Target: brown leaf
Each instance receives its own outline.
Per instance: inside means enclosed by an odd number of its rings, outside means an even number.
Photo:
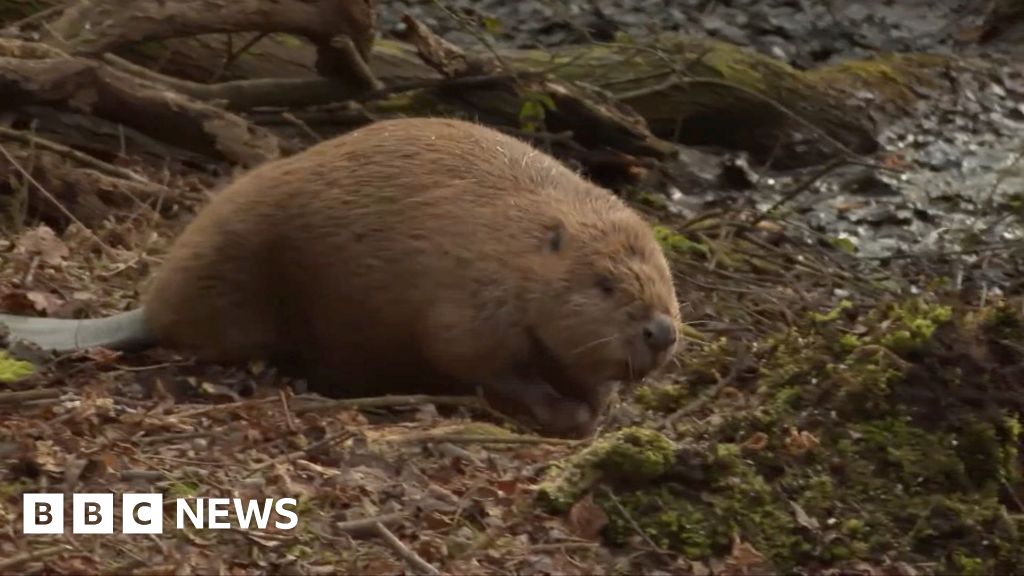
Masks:
[[[568,525],[572,533],[581,538],[589,540],[597,540],[604,527],[608,524],[609,520],[602,508],[593,502],[593,496],[589,494],[574,504],[568,514]]]
[[[447,546],[441,538],[424,536],[414,544],[414,548],[418,555],[428,562],[435,563],[442,563],[448,557],[449,553]]]
[[[424,525],[427,529],[437,531],[443,530],[451,527],[453,524],[452,520],[447,516],[434,511],[430,511],[424,515],[423,519]]]
[[[763,573],[767,567],[767,563],[765,557],[750,544],[742,541],[735,537],[730,555],[726,560],[724,573],[737,575],[758,574]]]
[[[798,456],[802,455],[818,446],[819,442],[815,436],[805,431],[798,431],[794,428],[790,428],[787,437],[784,442],[786,448],[789,453]]]
[[[494,487],[507,497],[515,494],[518,492],[519,483],[518,479],[512,478],[499,480],[494,483]]]
[[[44,263],[51,265],[58,265],[71,254],[64,242],[47,226],[41,225],[22,234],[16,241],[16,250],[31,256],[37,257]]]
[[[32,315],[35,310],[35,306],[32,300],[22,291],[9,291],[0,296],[0,310],[13,314],[26,315]]]
[[[122,353],[117,351],[104,348],[92,348],[87,350],[82,354],[87,358],[102,365],[110,365],[116,362],[122,355]]]
[[[31,301],[35,310],[42,312],[49,316],[53,316],[60,308],[64,304],[64,300],[60,297],[50,293],[35,291],[30,291],[25,294],[26,298]]]
[[[768,445],[768,435],[763,432],[757,432],[740,445],[745,449],[753,451],[761,451]]]

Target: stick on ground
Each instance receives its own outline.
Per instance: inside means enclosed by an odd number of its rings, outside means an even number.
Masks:
[[[391,549],[412,567],[423,573],[440,576],[441,572],[403,544],[396,536],[381,523],[377,522],[375,526],[377,533]]]

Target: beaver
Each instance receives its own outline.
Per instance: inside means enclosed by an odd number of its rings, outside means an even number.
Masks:
[[[254,168],[220,190],[179,235],[143,293],[141,307],[109,318],[76,320],[0,316],[14,335],[55,351],[97,346],[126,350],[161,344],[219,364],[263,359],[305,379],[311,390],[331,397],[389,393],[455,393],[479,391],[498,410],[530,421],[544,435],[579,437],[591,434],[617,383],[637,381],[663,365],[676,349],[680,313],[669,265],[648,223],[622,200],[523,140],[472,122],[437,117],[381,120]]]

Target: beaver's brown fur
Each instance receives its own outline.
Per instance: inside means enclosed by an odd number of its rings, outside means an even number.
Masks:
[[[410,392],[470,393],[479,385],[502,411],[531,415],[546,433],[576,436],[589,433],[612,388],[608,382],[640,378],[663,364],[675,347],[679,311],[669,268],[649,226],[620,200],[526,143],[477,124],[445,119],[407,119],[380,121],[249,172],[221,191],[181,234],[144,298],[147,324],[160,341],[210,360],[226,362],[265,358],[296,369],[315,390],[331,396]]]

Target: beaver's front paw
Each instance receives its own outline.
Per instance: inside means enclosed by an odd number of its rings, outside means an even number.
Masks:
[[[596,395],[597,401],[592,404],[586,401],[562,395],[549,385],[539,381],[512,380],[485,388],[485,398],[496,409],[504,413],[528,424],[538,432],[547,436],[579,439],[592,435],[596,429],[603,409],[610,394],[605,392]]]

